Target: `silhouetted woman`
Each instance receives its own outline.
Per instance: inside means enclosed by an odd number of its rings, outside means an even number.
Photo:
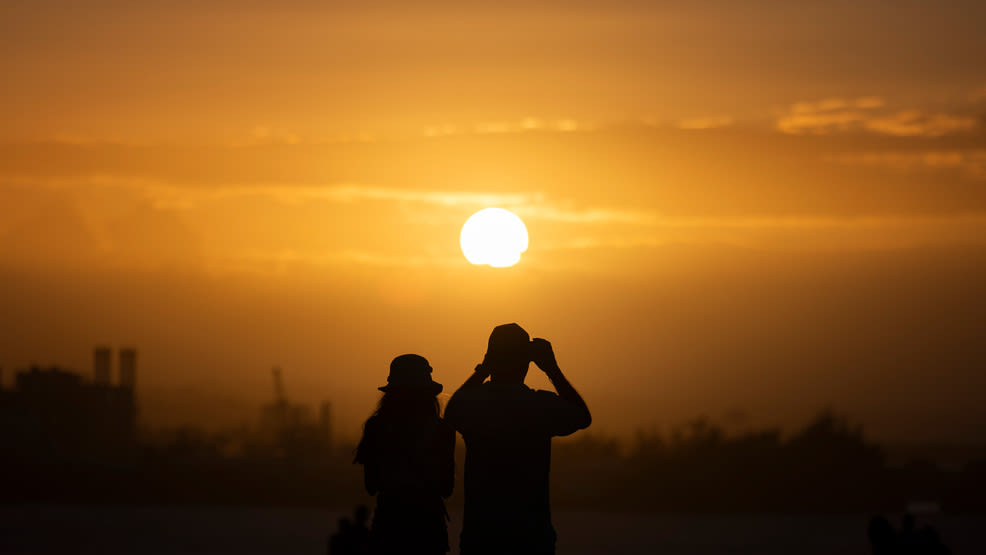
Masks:
[[[407,354],[395,358],[391,363],[387,385],[379,388],[384,394],[375,413],[366,421],[354,462],[364,465],[365,486],[370,495],[378,495],[371,528],[371,553],[378,554],[442,554],[449,550],[446,513],[443,499],[451,494],[454,482],[454,454],[455,432],[440,418],[437,396],[442,390],[442,385],[431,380],[432,370],[427,360],[419,355]]]

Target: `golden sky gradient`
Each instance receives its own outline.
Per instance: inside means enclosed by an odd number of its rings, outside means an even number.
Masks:
[[[825,405],[847,413],[885,439],[984,439],[986,377],[986,63],[985,8],[980,2],[770,2],[764,1],[464,2],[162,1],[0,1],[0,281],[0,365],[7,371],[36,361],[86,369],[95,343],[138,346],[143,414],[150,423],[206,418],[223,424],[249,418],[256,403],[270,396],[269,366],[282,365],[290,397],[310,403],[327,396],[337,404],[340,433],[352,435],[371,407],[392,356],[411,351],[427,356],[450,393],[481,358],[490,328],[514,320],[555,343],[561,364],[591,404],[599,431],[623,434],[706,414],[734,425],[797,424]],[[458,249],[458,230],[470,214],[489,205],[508,208],[526,220],[531,246],[518,266],[499,270],[469,266]]]

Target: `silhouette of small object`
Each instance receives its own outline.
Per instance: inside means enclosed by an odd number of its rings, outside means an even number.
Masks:
[[[898,537],[896,532],[888,519],[882,516],[875,516],[869,521],[868,532],[869,539],[871,546],[871,553],[874,555],[893,555],[899,553]]]
[[[370,532],[367,526],[369,518],[369,511],[366,506],[360,505],[355,508],[353,520],[343,517],[338,520],[338,527],[336,532],[329,537],[329,555],[365,555],[370,553]]]
[[[916,554],[920,552],[916,535],[916,524],[915,517],[909,512],[903,515],[901,519],[901,527],[899,535],[899,540],[900,552],[905,555]]]
[[[358,505],[354,512],[354,521],[351,528],[352,536],[352,544],[355,549],[354,553],[365,554],[369,553],[370,549],[370,530],[368,525],[370,512],[368,507],[364,505]]]
[[[443,499],[451,494],[454,483],[454,455],[455,433],[439,416],[439,407],[436,395],[443,387],[431,379],[432,368],[423,357],[408,354],[397,357],[392,361],[387,385],[378,388],[385,392],[375,413],[366,421],[354,462],[363,465],[366,491],[377,499],[369,534],[370,553],[381,555],[392,554],[445,554],[449,549],[446,511]],[[366,515],[357,514],[357,520],[365,519]]]
[[[352,531],[353,525],[350,519],[343,517],[338,520],[338,524],[337,531],[329,537],[328,555],[354,555],[359,552],[355,550],[355,545],[353,545],[353,536]]]
[[[892,545],[892,550],[877,551],[876,544],[873,539],[875,527],[878,531],[877,535],[882,538],[886,534],[885,530],[894,531],[884,517],[875,517],[870,526],[870,532],[871,542],[874,546],[873,554],[882,553],[898,553],[902,555],[948,555],[952,552],[941,540],[937,530],[929,525],[918,529],[915,518],[911,513],[906,513],[902,516],[900,533],[895,536],[893,545],[888,542],[886,545]],[[873,524],[878,519],[882,519],[882,523]]]
[[[951,551],[948,547],[943,544],[936,529],[930,526],[925,526],[918,531],[915,535],[916,543],[918,547],[918,552],[924,555],[950,555]]]

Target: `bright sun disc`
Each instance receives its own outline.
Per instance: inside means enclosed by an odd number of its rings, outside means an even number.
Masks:
[[[507,267],[516,264],[528,247],[528,235],[526,227],[520,218],[508,210],[497,208],[486,208],[475,213],[466,221],[461,230],[460,243],[463,253],[469,262],[476,265],[488,265],[494,267]]]

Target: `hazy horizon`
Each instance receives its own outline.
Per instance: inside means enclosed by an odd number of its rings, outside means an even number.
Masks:
[[[377,401],[390,358],[408,351],[427,356],[450,394],[481,358],[491,322],[515,320],[553,341],[564,369],[592,401],[596,432],[627,436],[639,429],[666,428],[703,415],[735,429],[778,425],[788,429],[802,425],[821,409],[831,408],[864,425],[868,436],[878,440],[982,442],[981,373],[965,361],[982,357],[983,343],[973,320],[984,308],[982,295],[967,295],[985,275],[982,253],[975,249],[915,249],[884,253],[781,253],[722,248],[688,259],[669,247],[664,252],[682,263],[647,280],[622,280],[622,289],[588,295],[612,278],[592,276],[571,292],[558,290],[564,273],[538,274],[533,290],[507,291],[497,270],[473,267],[449,271],[437,283],[430,272],[406,272],[410,296],[395,300],[376,287],[357,299],[338,299],[330,291],[357,287],[326,272],[288,289],[285,276],[210,278],[157,271],[138,280],[98,273],[75,275],[68,291],[40,277],[5,275],[21,295],[5,304],[4,380],[10,383],[12,370],[32,363],[61,365],[90,377],[93,345],[134,346],[139,352],[137,380],[142,422],[151,426],[187,422],[215,429],[256,419],[256,408],[272,399],[271,366],[282,366],[289,400],[314,405],[324,399],[333,401],[337,433],[351,438]],[[61,308],[57,314],[41,317],[33,302],[42,296]],[[551,387],[533,366],[527,382],[536,387]],[[933,262],[938,266],[934,275],[909,274]],[[750,312],[758,314],[758,327],[741,325]],[[797,293],[811,285],[818,298],[806,298]],[[615,337],[605,331],[623,325],[626,331]],[[530,278],[518,265],[513,280]],[[154,321],[139,324],[143,314],[156,314]],[[577,306],[567,306],[571,295],[584,300]],[[350,307],[374,306],[373,314]],[[505,312],[521,317],[493,320]],[[940,356],[947,348],[956,354],[951,359]]]

